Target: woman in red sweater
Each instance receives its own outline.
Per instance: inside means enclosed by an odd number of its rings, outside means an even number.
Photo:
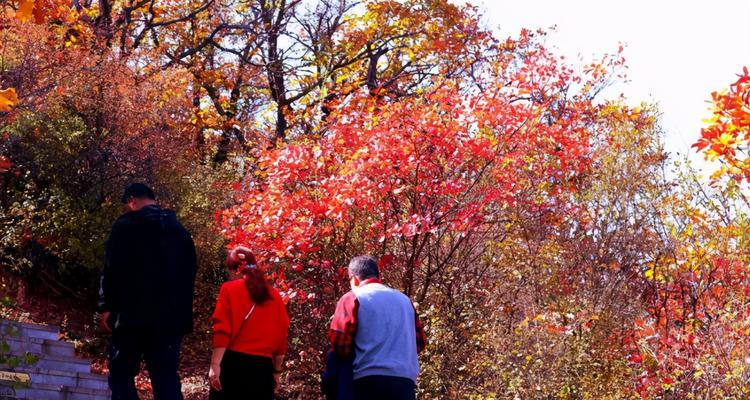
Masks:
[[[254,399],[273,399],[274,388],[279,385],[279,379],[287,346],[288,330],[290,322],[285,306],[278,291],[268,284],[251,251],[244,247],[238,247],[231,251],[226,261],[226,266],[242,276],[225,283],[221,286],[213,318],[213,350],[209,374],[209,380],[211,387],[210,400]]]

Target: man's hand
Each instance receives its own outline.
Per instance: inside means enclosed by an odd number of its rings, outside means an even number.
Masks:
[[[273,375],[273,377],[275,385],[275,389],[278,390],[280,386],[280,382],[281,372],[274,372]]]
[[[107,333],[112,333],[112,328],[108,325],[108,321],[111,314],[109,311],[105,311],[107,312],[102,312],[100,318],[100,326],[103,331]]]
[[[211,363],[209,371],[209,382],[211,387],[217,391],[221,391],[222,387],[220,381],[221,368],[220,365]]]
[[[278,391],[280,387],[281,373],[283,372],[284,362],[284,355],[282,354],[280,355],[274,355],[272,360],[273,370],[273,377],[275,385],[275,390]]]

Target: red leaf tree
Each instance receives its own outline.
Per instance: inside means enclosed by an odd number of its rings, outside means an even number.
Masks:
[[[287,145],[257,153],[257,167],[236,189],[237,205],[216,215],[232,245],[241,244],[252,247],[272,269],[272,276],[287,293],[296,316],[295,334],[306,354],[325,349],[324,338],[325,325],[336,299],[344,290],[346,264],[352,256],[365,253],[379,257],[385,280],[414,298],[424,308],[458,300],[481,301],[483,280],[488,267],[488,248],[504,239],[509,221],[520,214],[551,215],[569,212],[572,206],[565,200],[579,178],[590,169],[592,141],[603,141],[602,122],[606,119],[592,99],[609,77],[606,72],[619,65],[621,58],[608,59],[577,75],[524,32],[519,41],[508,41],[502,46],[512,50],[489,66],[480,81],[467,85],[445,83],[432,88],[420,97],[386,98],[359,91],[340,101],[321,137],[302,137]],[[448,313],[460,319],[460,307],[448,307]],[[459,320],[450,329],[459,329]]]

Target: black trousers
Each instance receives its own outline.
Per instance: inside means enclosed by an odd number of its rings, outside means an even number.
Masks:
[[[224,354],[221,364],[220,380],[222,387],[221,392],[211,389],[208,400],[273,400],[275,384],[273,377],[273,366],[271,358],[245,354],[228,350]]]
[[[373,375],[353,380],[353,400],[416,400],[416,387],[415,382],[407,378],[377,375]]]
[[[113,400],[138,400],[134,378],[139,373],[142,359],[144,360],[151,380],[155,400],[182,400],[181,384],[178,372],[181,340],[181,336],[160,337],[156,335],[136,334],[117,332],[112,335],[109,351],[109,383]]]

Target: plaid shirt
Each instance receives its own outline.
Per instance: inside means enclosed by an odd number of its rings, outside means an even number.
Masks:
[[[350,291],[341,298],[338,303],[331,324],[328,334],[330,342],[334,351],[341,357],[347,357],[353,353],[354,349],[354,340],[357,329],[357,315],[359,307],[359,303],[353,291]],[[415,309],[415,326],[417,353],[423,351],[427,344],[427,338],[424,328]],[[375,283],[380,283],[380,279],[374,278],[363,281],[362,284]]]

